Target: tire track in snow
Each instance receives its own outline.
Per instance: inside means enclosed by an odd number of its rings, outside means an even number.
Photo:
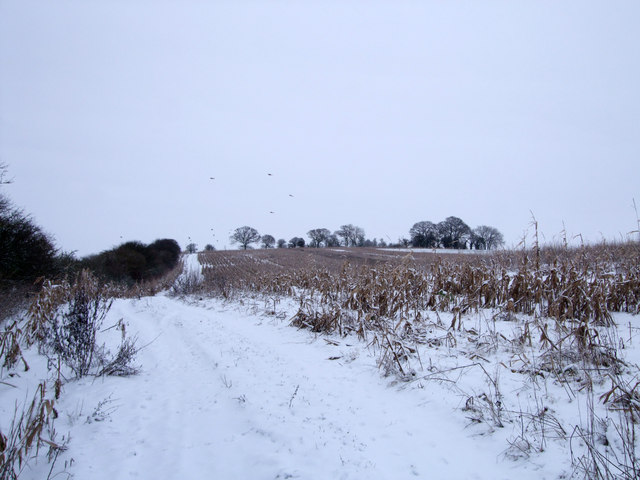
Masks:
[[[419,392],[389,388],[375,366],[375,361],[361,345],[350,348],[361,355],[353,361],[329,361],[337,349],[310,335],[274,321],[273,317],[260,317],[212,300],[195,305],[160,296],[136,301],[117,301],[113,314],[130,320],[130,331],[138,331],[141,344],[156,339],[139,354],[143,372],[137,377],[104,380],[103,391],[113,390],[120,406],[106,428],[96,428],[92,441],[98,444],[86,449],[87,456],[93,449],[105,453],[90,461],[74,450],[76,478],[234,478],[273,479],[277,478],[336,479],[376,478],[380,479],[425,478],[513,478],[512,464],[497,462],[496,442],[469,438],[462,422],[450,405],[437,405]]]

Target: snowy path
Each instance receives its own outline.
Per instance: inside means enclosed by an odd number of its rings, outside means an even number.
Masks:
[[[410,478],[488,479],[513,478],[517,468],[519,478],[541,478],[540,473],[521,469],[524,465],[498,459],[504,446],[486,437],[471,437],[454,405],[446,405],[422,389],[399,391],[381,377],[373,359],[363,346],[332,346],[271,317],[247,313],[247,308],[229,307],[212,300],[191,305],[162,296],[133,301],[116,301],[109,316],[114,319],[123,318],[130,322],[130,332],[138,331],[141,344],[155,340],[138,355],[143,370],[140,375],[126,379],[113,378],[69,384],[63,397],[67,410],[82,410],[72,429],[72,447],[65,457],[75,460],[69,471],[78,479],[188,478],[249,479],[303,478],[307,479]],[[91,414],[99,400],[112,399],[103,409],[116,408],[104,421],[87,423],[84,418]],[[344,354],[346,358],[328,360]]]
[[[204,276],[202,272],[202,267],[198,259],[198,254],[188,254],[183,256],[183,271],[176,280],[176,285],[181,285],[188,288],[188,284],[199,284],[204,280]]]

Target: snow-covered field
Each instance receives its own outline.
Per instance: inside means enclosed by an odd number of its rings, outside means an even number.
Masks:
[[[456,249],[430,248],[380,248],[379,250],[394,252],[421,253],[428,253],[449,255],[454,254],[479,255],[489,255],[494,252],[490,250],[476,250],[466,249],[462,250]]]
[[[490,361],[468,359],[461,344],[421,349],[422,366],[408,382],[381,375],[375,350],[355,338],[318,335],[288,325],[298,306],[287,298],[274,303],[243,297],[232,302],[198,297],[177,298],[162,294],[151,297],[115,301],[104,324],[107,328],[123,318],[129,334],[137,334],[141,350],[136,358],[142,372],[132,377],[89,377],[65,383],[57,408],[56,431],[69,440],[68,449],[59,456],[53,468],[41,457],[27,466],[20,479],[67,478],[68,474],[77,479],[309,479],[534,479],[570,477],[572,470],[568,440],[555,438],[558,429],[548,422],[546,436],[530,429],[540,406],[570,434],[570,428],[588,421],[588,411],[581,398],[569,398],[564,387],[543,379],[524,386],[512,372],[512,353],[499,349],[485,354]],[[0,427],[5,431],[17,403],[29,398],[38,382],[50,376],[45,361],[33,348],[27,356],[31,369],[0,383]],[[483,393],[504,406],[502,427],[479,418],[478,410],[468,404],[470,398],[480,399]],[[465,321],[481,337],[496,328],[508,335],[515,323],[494,324],[482,315]],[[638,362],[638,340],[628,339],[627,361]],[[525,421],[514,421],[510,409],[532,412]],[[619,321],[632,334],[633,316],[618,316]],[[195,254],[185,261],[185,270],[198,270]],[[604,407],[596,405],[597,411],[604,416]],[[105,339],[115,331],[102,332]],[[572,447],[580,450],[578,439]],[[532,448],[521,446],[527,440]]]

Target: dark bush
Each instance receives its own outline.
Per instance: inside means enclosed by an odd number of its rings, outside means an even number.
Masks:
[[[159,239],[148,245],[135,241],[127,242],[113,249],[82,259],[82,266],[91,270],[104,280],[129,284],[154,279],[162,276],[174,268],[178,263],[181,252],[180,246],[174,239]]]
[[[56,260],[57,250],[52,240],[35,224],[31,218],[22,211],[14,207],[6,197],[0,195],[0,285],[5,286],[20,283],[33,283],[38,277],[55,275],[58,265]]]
[[[148,246],[148,250],[150,255],[149,262],[153,269],[158,273],[151,272],[152,274],[161,275],[165,272],[174,268],[177,264],[181,253],[181,249],[178,243],[172,239],[161,239],[155,241]]]
[[[68,266],[69,254],[59,255],[51,238],[42,231],[27,214],[15,207],[7,197],[0,194],[0,322],[24,308],[28,303],[30,295],[38,288],[35,284],[37,279],[44,276],[53,277],[65,270]]]

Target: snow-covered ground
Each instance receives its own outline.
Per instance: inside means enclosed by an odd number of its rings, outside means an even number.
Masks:
[[[399,478],[513,478],[515,470],[524,466],[499,460],[505,447],[489,437],[471,437],[463,417],[455,412],[458,403],[424,390],[401,391],[382,378],[372,356],[360,345],[332,345],[303,331],[298,331],[274,318],[246,312],[246,308],[209,301],[191,304],[160,296],[136,301],[118,301],[111,310],[112,318],[129,318],[129,329],[139,332],[140,342],[153,342],[139,354],[143,373],[130,379],[110,378],[68,384],[63,395],[62,409],[73,414],[64,418],[58,430],[71,429],[72,444],[64,459],[75,459],[70,471],[77,479],[176,478],[266,479],[287,478],[322,479]],[[104,409],[113,411],[101,422],[87,422],[101,401],[109,400]],[[529,470],[524,478],[540,478],[539,473]]]
[[[463,388],[478,394],[488,375],[479,368],[456,368],[474,363],[445,347],[423,355],[424,368],[414,381],[404,382],[381,374],[374,351],[355,338],[318,336],[289,326],[289,320],[298,306],[285,298],[275,304],[247,298],[228,303],[216,299],[176,298],[161,294],[152,297],[115,301],[105,322],[107,327],[124,318],[128,334],[137,334],[139,346],[145,345],[136,358],[142,372],[135,376],[90,378],[65,383],[57,408],[60,415],[55,425],[59,436],[70,438],[69,449],[60,455],[52,473],[79,479],[287,479],[402,479],[409,478],[450,479],[550,479],[570,474],[571,462],[566,443],[556,444],[550,427],[545,452],[521,454],[508,447],[525,425],[506,423],[504,428],[490,428],[484,423],[471,422],[462,408],[469,397],[462,392]],[[27,353],[31,369],[0,385],[0,410],[4,432],[16,402],[26,399],[40,380],[48,377],[46,362],[33,350]],[[549,386],[550,410],[564,420],[574,414],[562,399],[562,387]],[[429,381],[430,361],[451,367],[459,384],[452,389],[446,373],[439,374],[443,381]],[[51,467],[41,458],[26,469],[20,479],[46,479]],[[518,401],[522,386],[512,382],[505,373],[501,389],[505,405]],[[185,263],[187,271],[199,268],[191,256]],[[481,319],[474,328],[482,336]]]
[[[198,259],[198,254],[189,254],[184,256],[184,268],[183,272],[179,277],[182,278],[191,276],[195,276],[196,280],[200,282],[204,279],[204,275],[202,273],[202,267]]]
[[[287,326],[287,322],[247,311],[247,306],[231,305],[211,300],[192,304],[160,295],[140,300],[118,300],[111,309],[109,320],[126,319],[130,332],[137,332],[141,344],[151,343],[138,354],[143,373],[129,378],[86,379],[66,384],[58,408],[61,415],[56,428],[59,434],[70,432],[69,450],[60,457],[57,467],[74,462],[66,469],[78,479],[244,478],[259,479],[292,478],[319,479],[398,478],[512,478],[515,465],[498,460],[504,447],[489,438],[471,438],[453,404],[426,391],[402,391],[381,377],[374,359],[365,348],[338,339],[339,347]],[[42,462],[23,474],[23,478],[44,479],[49,466]],[[7,417],[13,402],[6,402],[3,397],[3,419]],[[540,478],[533,471],[528,478]]]

